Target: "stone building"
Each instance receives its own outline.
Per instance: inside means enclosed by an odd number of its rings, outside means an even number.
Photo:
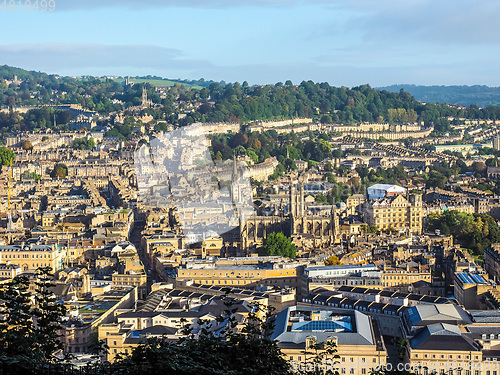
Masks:
[[[290,195],[288,207],[283,207],[278,211],[283,214],[270,216],[258,216],[254,215],[240,225],[240,236],[243,249],[247,249],[259,245],[268,234],[274,232],[282,232],[287,235],[293,236],[303,234],[311,234],[314,238],[314,243],[317,247],[333,245],[339,238],[340,232],[339,218],[335,206],[330,206],[329,210],[323,210],[322,213],[312,213],[310,210],[306,209],[304,184],[302,178],[297,179],[292,176],[290,183]]]
[[[363,212],[366,224],[373,225],[382,230],[392,229],[399,230],[404,230],[408,229],[412,232],[418,234],[422,233],[422,223],[423,215],[422,198],[421,194],[410,194],[406,197],[402,194],[399,194],[391,196],[367,201],[363,206]]]

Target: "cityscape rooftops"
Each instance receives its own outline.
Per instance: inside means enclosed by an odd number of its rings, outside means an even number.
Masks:
[[[357,311],[353,311],[342,309],[322,307],[298,306],[292,306],[279,313],[276,317],[275,329],[271,337],[272,340],[276,340],[280,343],[291,345],[303,345],[307,337],[312,335],[316,336],[318,342],[327,342],[328,339],[335,337],[338,345],[375,345],[374,335],[372,331],[370,318],[366,315]]]
[[[23,245],[25,246],[17,245],[4,245],[0,246],[0,251],[10,251],[14,252],[25,251],[53,251],[54,249],[53,247],[49,245],[30,244],[28,245]]]
[[[419,326],[423,326],[435,323],[470,324],[472,320],[462,307],[452,304],[425,304],[423,305],[418,305],[410,308],[404,313],[412,327]]]
[[[411,349],[428,350],[437,350],[441,351],[445,350],[464,351],[478,351],[479,349],[477,345],[469,338],[462,334],[458,326],[445,323],[436,323],[424,327],[415,337],[410,340]]]

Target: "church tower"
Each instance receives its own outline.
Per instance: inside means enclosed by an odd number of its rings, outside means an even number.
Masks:
[[[148,101],[147,92],[145,87],[143,87],[142,94],[141,106],[144,108],[150,107],[150,102]]]
[[[296,218],[304,216],[305,210],[305,206],[304,187],[301,178],[295,180],[295,176],[291,176],[290,183],[290,212],[291,216]]]
[[[300,178],[299,179],[299,194],[298,198],[299,202],[298,201],[299,206],[298,215],[302,217],[305,213],[305,202],[304,185]]]

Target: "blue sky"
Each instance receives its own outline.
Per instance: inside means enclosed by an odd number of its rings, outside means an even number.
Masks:
[[[500,0],[311,0],[307,1],[275,0],[55,0],[56,10],[52,12],[18,10],[11,12],[0,9],[0,63],[31,69],[67,75],[158,75],[169,78],[207,79],[256,83],[275,83],[289,79],[296,83],[309,80],[351,87],[367,83],[373,86],[408,83],[429,85],[482,84],[500,87],[500,31],[497,25],[500,14]]]

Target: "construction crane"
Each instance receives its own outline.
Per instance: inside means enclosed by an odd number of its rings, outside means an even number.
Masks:
[[[13,224],[12,222],[11,205],[11,190],[12,170],[12,163],[13,159],[11,157],[9,164],[9,171],[8,190],[8,207],[7,218],[8,216],[7,230],[8,232],[12,232],[12,228]]]

